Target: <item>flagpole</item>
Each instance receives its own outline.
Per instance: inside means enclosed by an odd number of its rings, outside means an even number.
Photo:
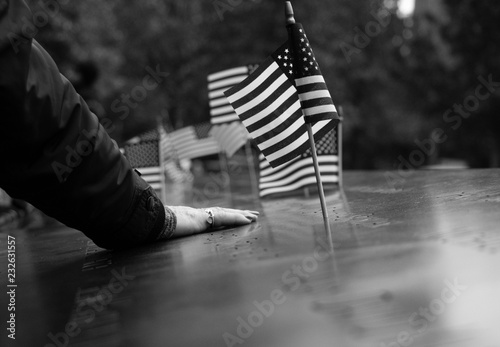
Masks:
[[[167,200],[166,185],[166,170],[164,164],[165,156],[164,149],[162,145],[163,135],[162,129],[163,125],[161,117],[157,117],[158,144],[159,158],[160,177],[161,191],[161,196],[160,198],[165,205]]]
[[[331,232],[328,213],[326,205],[326,201],[324,193],[322,181],[317,156],[315,144],[314,137],[311,124],[306,124],[308,132],[310,145],[311,145],[311,150],[316,179],[322,212],[325,229],[327,233],[331,234]]]
[[[343,185],[343,148],[342,144],[343,140],[342,135],[342,129],[343,115],[344,115],[342,106],[339,106],[339,112],[340,120],[337,126],[337,145],[338,157],[339,179],[339,188],[342,189]]]
[[[224,183],[224,186],[225,192],[230,201],[232,201],[231,186],[231,181],[230,176],[229,167],[226,154],[223,152],[219,152],[218,157],[219,155],[219,160],[221,172],[225,172],[227,180],[228,181]]]
[[[326,203],[320,171],[317,156],[316,149],[312,127],[313,126],[309,123],[306,124],[309,140],[315,173],[318,191],[322,212],[325,229],[327,233],[331,235],[331,231]],[[285,10],[286,24],[287,26],[295,24],[295,20],[292,6],[290,1],[285,1]],[[304,120],[306,116],[303,114]]]
[[[253,153],[250,142],[248,139],[245,145],[245,150],[248,164],[249,168],[249,172],[251,181],[252,189],[252,194],[254,198],[258,198],[259,196],[258,189],[258,185],[256,171],[254,158]]]

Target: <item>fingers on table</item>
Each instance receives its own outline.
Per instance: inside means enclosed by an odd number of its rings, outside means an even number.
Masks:
[[[210,208],[215,211],[223,211],[237,213],[247,213],[255,215],[259,215],[260,214],[258,211],[246,210],[235,209],[227,208],[215,207]]]
[[[216,207],[212,209],[214,213],[215,219],[215,227],[237,225],[243,225],[248,224],[257,220],[258,211],[239,210],[233,209],[229,209]]]

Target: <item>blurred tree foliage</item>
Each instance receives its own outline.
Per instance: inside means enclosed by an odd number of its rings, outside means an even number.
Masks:
[[[495,91],[484,100],[479,100],[478,107],[468,107],[474,109],[467,118],[463,118],[462,125],[451,135],[451,141],[445,149],[448,153],[461,153],[467,160],[472,167],[500,167],[500,118],[497,113],[500,107],[500,3],[483,0],[470,1],[462,0],[456,1],[444,0],[444,4],[450,20],[445,22],[441,29],[443,40],[449,46],[451,54],[454,60],[444,77],[446,82],[443,88],[453,92],[449,105],[453,102],[458,104],[466,102],[468,96],[478,96],[476,90],[478,86],[482,84],[478,79],[482,76],[486,81],[490,77],[496,82]]]
[[[175,128],[209,119],[206,76],[212,72],[244,64],[261,62],[287,38],[284,22],[284,1],[262,0],[105,0],[65,1],[40,30],[36,37],[52,55],[64,73],[87,100],[96,114],[111,125],[109,131],[119,142],[153,127],[158,116],[168,117]],[[414,31],[412,19],[402,19],[395,15],[398,0],[310,0],[294,2],[295,18],[304,25],[335,103],[344,109],[344,155],[346,168],[366,169],[391,167],[398,155],[408,153],[414,146],[414,139],[428,134],[438,123],[439,113],[462,88],[479,73],[463,67],[475,63],[471,47],[453,48],[455,53],[470,56],[460,64],[463,74],[470,70],[471,79],[465,78],[445,80],[461,69],[457,66],[454,73],[439,59],[434,45],[422,35],[411,38]],[[141,100],[129,104],[127,112],[116,109],[127,104],[126,99],[148,74],[148,68],[168,75]],[[474,7],[479,16],[483,9],[469,1],[459,1],[462,15],[469,23],[461,27],[461,21],[454,21],[456,28],[446,29],[459,37],[460,31],[474,28],[475,16],[464,7]],[[40,11],[40,0],[29,0],[33,12]],[[486,40],[499,35],[491,23]],[[480,26],[473,35],[485,35]],[[485,71],[495,72],[485,65]]]
[[[413,95],[413,104],[427,128],[427,134],[421,134],[421,139],[430,137],[431,129],[440,128],[445,132],[446,141],[438,147],[436,156],[461,159],[465,160],[470,167],[498,167],[500,163],[500,120],[495,113],[499,108],[499,91],[490,93],[482,87],[481,92],[489,94],[484,100],[479,100],[476,89],[481,86],[480,77],[487,81],[491,76],[493,81],[500,81],[500,3],[483,0],[472,1],[466,0],[443,0],[434,4],[436,11],[421,13],[415,20],[412,40],[408,43],[409,53],[404,60],[405,69],[401,69],[399,78],[403,81],[407,91]]]

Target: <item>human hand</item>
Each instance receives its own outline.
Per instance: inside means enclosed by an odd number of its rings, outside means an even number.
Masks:
[[[185,206],[167,206],[176,214],[177,220],[177,225],[175,230],[173,236],[187,236],[212,230],[215,228],[236,226],[247,225],[257,220],[259,212],[255,211],[224,208],[219,207],[203,208],[198,209]],[[209,215],[205,210],[211,210],[213,213],[213,224],[212,226],[208,223]]]

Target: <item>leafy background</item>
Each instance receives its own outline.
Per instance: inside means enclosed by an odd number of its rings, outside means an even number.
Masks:
[[[417,148],[415,141],[429,138],[435,128],[446,130],[447,139],[432,156],[426,157],[426,164],[438,164],[445,158],[463,160],[469,167],[499,167],[500,161],[499,93],[494,93],[455,131],[442,119],[446,110],[473,94],[480,76],[492,75],[494,80],[499,79],[500,3],[484,0],[435,0],[439,11],[418,13],[408,19],[396,15],[398,0],[310,0],[294,3],[296,19],[304,25],[335,103],[344,108],[344,166],[349,169],[388,169],[397,167],[400,155],[406,158]],[[46,24],[40,27],[36,37],[54,58],[62,73],[68,77],[99,117],[112,122],[111,136],[120,142],[155,126],[157,117],[167,117],[175,128],[209,119],[206,80],[207,74],[230,67],[262,61],[286,39],[282,1],[260,0],[90,0],[82,1],[66,0],[52,14]],[[147,67],[156,68],[170,74],[123,118],[110,106],[143,82]],[[358,29],[364,31],[368,23],[376,21],[373,14],[391,10],[390,22],[381,33],[370,38],[366,47],[346,54],[346,47],[355,47],[354,39]],[[28,0],[34,14],[41,10],[41,0]]]

